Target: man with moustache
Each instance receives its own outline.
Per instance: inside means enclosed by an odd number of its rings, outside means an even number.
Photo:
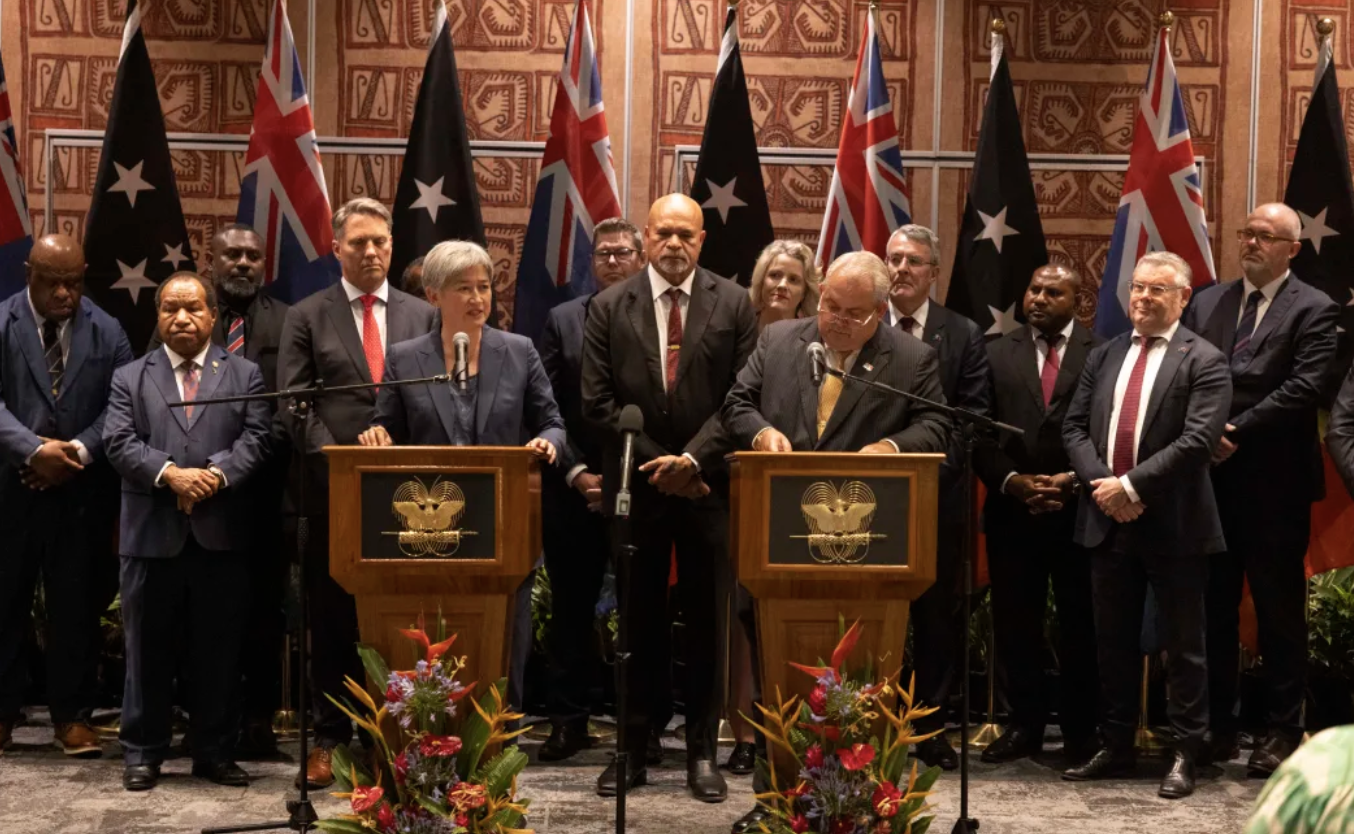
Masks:
[[[1208,598],[1208,660],[1212,758],[1227,761],[1237,755],[1237,696],[1239,657],[1239,604],[1247,581],[1256,606],[1267,734],[1251,754],[1247,766],[1253,775],[1270,776],[1303,740],[1302,707],[1306,689],[1307,647],[1305,555],[1310,534],[1311,504],[1325,496],[1318,432],[1318,415],[1324,382],[1336,355],[1339,309],[1326,293],[1307,284],[1290,271],[1289,262],[1301,250],[1301,222],[1296,212],[1279,202],[1256,207],[1237,234],[1244,278],[1200,290],[1182,320],[1229,357],[1233,393],[1225,432],[1214,452],[1213,480],[1227,548],[1210,558]]]
[[[924,342],[937,351],[943,393],[948,404],[981,414],[990,412],[992,398],[988,358],[981,329],[967,318],[930,301],[929,295],[939,274],[939,238],[932,230],[912,223],[898,228],[890,238],[885,253],[892,280],[887,314],[889,324]],[[915,651],[916,695],[920,702],[940,709],[917,722],[919,734],[943,730],[945,710],[959,659],[961,628],[959,584],[964,533],[961,506],[972,497],[963,494],[961,451],[955,431],[940,473],[940,505],[935,582],[911,607]],[[958,755],[941,733],[915,747],[921,761],[950,771],[958,767]]]
[[[643,758],[652,720],[653,687],[666,656],[655,650],[666,622],[670,554],[675,546],[686,638],[687,785],[700,801],[719,802],[727,798],[727,787],[715,764],[725,618],[731,571],[728,558],[728,472],[724,457],[731,447],[719,416],[723,400],[756,341],[756,324],[746,289],[696,266],[705,234],[701,206],[682,194],[662,197],[651,206],[643,235],[650,268],[598,294],[590,304],[585,329],[581,390],[583,415],[602,445],[603,508],[609,512],[619,485],[622,442],[618,426],[621,410],[632,403],[644,414],[644,430],[634,440],[634,455],[640,474],[632,481],[633,556],[628,585],[619,588],[622,611],[632,624],[632,656],[625,666],[631,709],[618,743],[629,755],[628,773],[619,774],[614,763],[599,778],[598,793],[612,796],[622,778],[630,788],[647,782]]]
[[[26,264],[27,288],[0,303],[0,536],[5,544],[0,549],[0,756],[11,743],[13,730],[20,717],[29,664],[25,652],[36,586],[41,573],[46,612],[46,696],[57,742],[68,756],[97,757],[101,750],[100,740],[87,723],[94,706],[100,614],[112,597],[99,580],[108,561],[118,502],[117,476],[106,463],[102,434],[113,371],[134,359],[126,336],[119,323],[84,296],[86,267],[80,244],[65,235],[47,235],[35,241]]]
[[[430,304],[392,287],[387,279],[391,255],[391,216],[384,204],[369,198],[354,198],[333,213],[334,249],[342,270],[342,281],[299,302],[287,311],[279,354],[279,384],[286,389],[310,388],[320,379],[329,387],[382,381],[387,346],[432,332],[436,312]],[[306,483],[306,507],[300,508],[309,520],[305,558],[312,627],[312,691],[316,745],[309,753],[305,777],[312,788],[332,785],[332,749],[352,740],[352,726],[347,716],[324,696],[342,691],[345,675],[360,681],[364,673],[355,650],[358,632],[354,599],[329,576],[328,462],[321,449],[327,445],[357,445],[359,434],[372,425],[376,412],[376,390],[325,393],[314,401],[311,416],[302,424],[283,411]]]
[[[1098,684],[1089,555],[1072,541],[1079,485],[1062,443],[1062,424],[1087,356],[1100,340],[1074,320],[1076,297],[1082,283],[1079,273],[1058,264],[1035,269],[1022,302],[1026,325],[987,345],[993,381],[993,418],[1024,429],[1023,436],[1003,435],[996,444],[983,444],[974,450],[974,468],[988,489],[984,511],[997,663],[1012,711],[1006,732],[981,753],[985,763],[1009,762],[1041,752],[1049,706],[1043,698],[1043,641],[1049,584],[1052,580],[1059,626],[1060,712],[1065,756],[1079,764],[1095,752]]]
[[[1082,483],[1073,541],[1091,550],[1091,569],[1102,708],[1101,747],[1088,761],[1065,771],[1064,778],[1073,782],[1130,775],[1136,763],[1134,736],[1138,707],[1141,627],[1147,588],[1152,588],[1163,623],[1170,697],[1167,712],[1174,734],[1174,760],[1157,793],[1174,800],[1191,795],[1209,716],[1204,604],[1210,556],[1226,547],[1208,467],[1226,421],[1232,385],[1225,355],[1179,322],[1191,294],[1190,266],[1174,253],[1152,252],[1139,259],[1130,284],[1130,319],[1134,328],[1091,351],[1064,420],[1062,437],[1073,469]]]

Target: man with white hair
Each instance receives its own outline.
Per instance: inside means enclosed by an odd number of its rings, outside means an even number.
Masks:
[[[1179,256],[1162,251],[1143,255],[1132,275],[1129,313],[1133,328],[1090,353],[1063,425],[1064,445],[1082,488],[1075,529],[1075,543],[1091,549],[1092,584],[1103,712],[1102,747],[1089,761],[1065,771],[1064,778],[1075,781],[1123,776],[1135,766],[1134,732],[1138,706],[1141,625],[1147,588],[1152,588],[1163,619],[1171,697],[1167,712],[1175,735],[1175,759],[1158,792],[1165,799],[1191,795],[1209,716],[1204,606],[1210,555],[1224,551],[1223,533],[1208,469],[1226,422],[1232,386],[1225,356],[1205,340],[1179,324],[1191,292],[1189,267]]]
[[[1310,534],[1311,503],[1324,497],[1324,480],[1319,448],[1317,411],[1337,348],[1338,307],[1325,292],[1305,283],[1288,266],[1301,249],[1299,215],[1285,204],[1273,203],[1256,207],[1237,234],[1244,278],[1200,290],[1185,314],[1184,323],[1229,356],[1233,393],[1225,432],[1214,452],[1213,482],[1228,549],[1211,557],[1207,601],[1211,757],[1222,762],[1237,756],[1237,712],[1239,604],[1246,579],[1256,605],[1267,736],[1256,745],[1247,765],[1254,775],[1268,776],[1296,749],[1303,735],[1301,711],[1305,694],[1307,646],[1305,555]]]

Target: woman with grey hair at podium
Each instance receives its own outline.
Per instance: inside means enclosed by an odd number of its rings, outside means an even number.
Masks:
[[[389,347],[374,425],[358,436],[362,446],[418,445],[487,446],[527,445],[548,463],[555,464],[557,451],[565,448],[565,427],[540,358],[530,340],[486,325],[492,302],[492,263],[486,250],[473,242],[453,240],[437,244],[424,258],[424,288],[429,301],[441,311],[441,330]],[[403,385],[390,383],[449,374],[450,381]]]

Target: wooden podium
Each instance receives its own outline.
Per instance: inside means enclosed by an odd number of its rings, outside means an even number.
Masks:
[[[943,454],[872,455],[849,453],[741,453],[733,455],[731,501],[731,542],[738,578],[754,598],[760,647],[763,699],[773,706],[777,687],[787,700],[792,693],[805,697],[815,685],[812,678],[786,665],[792,661],[808,665],[829,659],[839,639],[839,614],[848,624],[859,618],[863,634],[849,665],[856,669],[871,661],[877,678],[896,672],[902,664],[909,606],[935,579],[938,475]]]
[[[373,447],[331,446],[324,449],[330,460],[330,572],[335,581],[355,597],[361,640],[379,650],[393,669],[409,669],[420,656],[398,629],[410,627],[422,612],[433,640],[439,611],[449,633],[460,635],[449,654],[467,657],[467,668],[458,676],[463,684],[479,681],[481,691],[507,673],[514,595],[540,553],[540,475],[535,456],[525,447]]]

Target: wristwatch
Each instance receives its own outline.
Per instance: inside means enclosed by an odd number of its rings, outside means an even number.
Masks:
[[[226,485],[226,479],[222,470],[214,464],[207,466],[208,471],[215,475],[218,481],[218,489]]]
[[[1071,477],[1071,495],[1077,495],[1081,492],[1082,484],[1076,472],[1071,470],[1067,474]]]

